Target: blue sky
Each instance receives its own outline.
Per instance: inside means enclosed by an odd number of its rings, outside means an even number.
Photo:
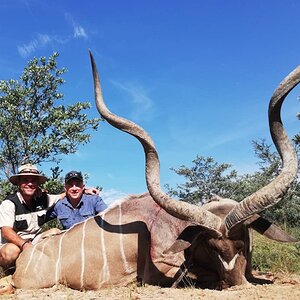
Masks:
[[[93,84],[88,49],[93,52],[101,78],[104,96],[111,111],[132,120],[145,128],[152,137],[159,152],[161,163],[161,185],[168,183],[174,186],[182,179],[169,169],[183,165],[190,166],[196,155],[211,156],[219,163],[229,163],[242,174],[252,172],[258,168],[251,141],[264,138],[270,143],[267,117],[268,101],[280,81],[300,63],[300,1],[256,0],[249,1],[215,0],[200,1],[158,0],[149,1],[141,0],[80,1],[62,0],[41,1],[35,0],[1,0],[0,5],[0,35],[1,39],[0,56],[0,79],[18,79],[28,60],[34,57],[49,56],[55,51],[59,52],[58,65],[69,69],[63,78],[67,81],[62,90],[65,105],[81,101],[90,101],[93,107],[87,112],[90,117],[98,116],[94,103]],[[93,133],[91,142],[81,147],[77,154],[62,157],[61,168],[66,172],[73,168],[89,175],[88,185],[104,187],[103,198],[107,203],[125,194],[146,192],[144,172],[144,154],[138,142],[129,136],[116,130],[106,123],[102,123],[99,130]],[[296,116],[299,111],[300,88],[296,88],[289,96],[283,108],[283,119],[290,136],[299,132],[299,122]],[[46,165],[42,167],[47,175],[50,166]]]

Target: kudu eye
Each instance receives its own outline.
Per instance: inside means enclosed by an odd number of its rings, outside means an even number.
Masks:
[[[245,245],[243,241],[239,240],[240,241],[235,241],[234,244],[234,246],[238,253],[239,252],[241,251],[245,249],[244,248]]]

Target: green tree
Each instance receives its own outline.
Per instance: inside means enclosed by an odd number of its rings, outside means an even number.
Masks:
[[[266,144],[265,139],[258,142],[254,140],[253,144],[255,153],[259,160],[260,170],[252,175],[246,175],[240,178],[240,182],[243,184],[247,183],[252,188],[249,191],[250,194],[269,183],[272,180],[279,174],[282,166],[280,157],[277,152],[272,151],[272,146]],[[262,215],[272,222],[291,227],[300,227],[300,185],[298,180],[296,179],[291,185],[289,189],[281,201],[276,205],[264,211]],[[294,143],[297,153],[299,153],[299,147],[294,139]],[[239,194],[243,197],[236,199],[241,201],[246,195]]]
[[[209,198],[213,194],[239,201],[240,201],[269,183],[279,174],[281,167],[281,160],[277,152],[272,151],[272,146],[267,144],[264,139],[260,141],[253,141],[253,146],[255,154],[258,159],[259,170],[252,174],[238,175],[235,170],[229,172],[230,165],[225,163],[221,164],[217,163],[210,157],[206,158],[198,155],[193,162],[193,167],[182,166],[178,169],[171,169],[181,176],[187,179],[185,183],[177,185],[176,190],[167,185],[168,193],[172,196],[178,197],[181,200],[196,204],[205,203]],[[275,223],[295,227],[300,226],[300,184],[296,179],[282,200],[276,205],[266,210],[262,213],[267,219]],[[296,143],[296,148],[299,153],[299,148]]]
[[[299,133],[295,135],[294,140],[295,143],[298,147],[300,144],[300,134]],[[298,112],[297,117],[300,121],[300,113],[299,114]],[[298,96],[297,99],[300,100],[300,96]]]
[[[64,192],[64,180],[62,175],[62,170],[57,166],[53,168],[51,168],[51,175],[45,183],[44,182],[43,188],[49,192],[51,194],[59,194],[63,192]]]
[[[168,193],[172,196],[176,197],[184,201],[195,204],[204,203],[214,194],[224,197],[230,197],[234,191],[235,185],[235,180],[237,177],[237,173],[235,170],[229,171],[232,165],[224,163],[220,164],[214,161],[212,157],[197,156],[195,160],[193,160],[193,166],[190,168],[182,166],[178,169],[170,169],[174,171],[179,175],[182,176],[186,179],[186,182],[182,184],[178,184],[176,190],[167,185]]]
[[[100,118],[89,119],[87,115],[84,111],[91,107],[89,102],[78,102],[74,104],[66,106],[62,104],[64,95],[58,90],[65,82],[62,76],[67,70],[64,68],[58,69],[56,58],[60,55],[54,52],[48,59],[44,57],[34,59],[28,62],[19,80],[0,80],[0,168],[1,172],[0,179],[8,178],[12,173],[16,173],[18,166],[27,158],[31,163],[38,164],[42,162],[60,162],[59,155],[66,154],[75,153],[79,145],[87,143],[90,139],[90,135],[86,130],[97,130],[99,124]]]
[[[272,146],[266,143],[265,139],[258,141],[253,141],[252,143],[255,155],[258,159],[257,163],[259,167],[258,171],[257,171],[252,174],[247,174],[240,176],[238,176],[235,185],[235,189],[234,193],[231,197],[235,200],[240,201],[269,183],[273,179],[278,175],[281,169],[281,161],[279,156],[277,152],[272,151]]]

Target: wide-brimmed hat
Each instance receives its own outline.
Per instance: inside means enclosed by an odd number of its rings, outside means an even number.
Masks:
[[[36,166],[31,164],[27,164],[20,166],[18,169],[18,174],[14,175],[9,178],[9,180],[12,184],[17,185],[19,184],[19,180],[20,176],[33,176],[37,177],[38,181],[38,184],[42,184],[47,181],[47,177],[39,173],[39,172]]]

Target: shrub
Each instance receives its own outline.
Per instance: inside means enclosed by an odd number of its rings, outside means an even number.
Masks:
[[[283,243],[270,240],[254,232],[254,245],[252,261],[252,265],[253,269],[261,271],[281,272],[290,273],[295,273],[300,274],[300,243]],[[293,234],[296,238],[300,236],[300,229],[295,229],[291,231],[295,233]]]

